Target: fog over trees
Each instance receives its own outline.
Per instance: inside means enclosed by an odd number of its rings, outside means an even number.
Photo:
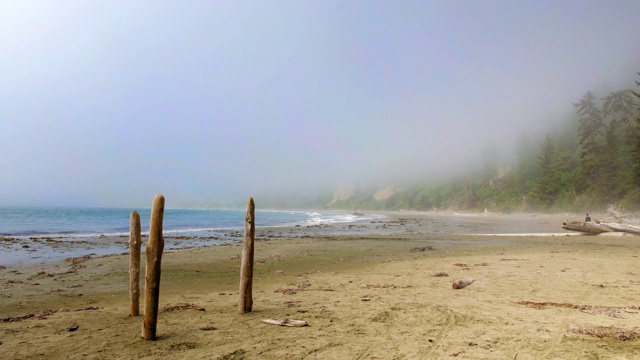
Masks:
[[[331,195],[323,194],[312,200],[301,201],[299,205],[314,205],[332,208],[372,209],[377,210],[457,210],[510,212],[519,211],[596,211],[606,209],[607,205],[614,205],[630,211],[640,209],[640,89],[622,89],[601,94],[589,90],[567,108],[573,106],[573,116],[564,120],[564,125],[536,140],[524,132],[519,139],[515,159],[501,159],[493,147],[489,146],[478,161],[482,165],[443,181],[433,181],[426,179],[403,185],[387,186],[385,196],[380,196],[382,188],[374,186],[366,186],[350,190],[346,196],[337,190]]]

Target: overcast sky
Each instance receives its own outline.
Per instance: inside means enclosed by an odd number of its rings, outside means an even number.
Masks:
[[[554,122],[564,121],[574,102],[587,91],[633,85],[640,67],[640,1],[488,1],[158,1],[54,1],[0,0],[0,205],[149,206],[156,192],[165,194],[168,206],[187,206],[220,199],[238,199],[285,190],[347,185],[402,177],[431,176],[470,164],[489,143],[508,145],[524,131],[539,132]]]

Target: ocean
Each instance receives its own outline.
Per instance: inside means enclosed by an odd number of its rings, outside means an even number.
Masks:
[[[9,237],[88,237],[128,235],[131,209],[127,208],[77,208],[33,207],[0,207],[0,236]],[[164,235],[187,236],[196,236],[201,233],[213,230],[240,229],[244,227],[245,210],[165,209],[163,224]],[[371,219],[367,216],[356,216],[346,212],[324,211],[282,211],[256,210],[256,227],[265,227],[346,223]],[[148,231],[150,218],[150,209],[135,209],[140,213],[142,232]]]
[[[58,261],[68,257],[92,254],[99,256],[127,252],[131,208],[15,207],[0,207],[0,265]],[[174,249],[218,245],[242,240],[238,235],[244,228],[245,210],[210,210],[165,208],[163,223],[163,234],[165,238],[165,249]],[[357,216],[347,212],[333,211],[281,211],[255,210],[256,230],[281,226],[304,226],[354,223],[383,217],[379,215]],[[141,220],[142,236],[148,234],[151,209],[136,209],[140,215]]]

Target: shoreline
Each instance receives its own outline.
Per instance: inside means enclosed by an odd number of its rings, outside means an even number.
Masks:
[[[196,359],[251,359],[402,358],[529,359],[640,358],[638,297],[640,293],[640,273],[637,269],[640,246],[639,237],[555,236],[459,235],[445,232],[427,233],[434,220],[401,216],[359,227],[331,229],[324,227],[274,229],[256,241],[253,313],[237,315],[240,243],[211,247],[164,251],[163,255],[157,342],[140,339],[141,317],[128,317],[128,255],[78,257],[60,262],[9,267],[0,270],[0,351],[17,359],[181,358]],[[262,319],[304,319],[310,326],[299,328],[285,328],[262,323]],[[496,229],[493,221],[483,223],[439,223],[445,229]],[[454,291],[452,281],[472,276],[473,284]],[[538,224],[542,230],[550,225],[546,217]],[[70,325],[77,325],[77,330],[69,332]]]
[[[256,239],[303,238],[321,233],[330,235],[347,234],[369,234],[373,233],[388,234],[399,232],[428,234],[433,233],[463,233],[457,229],[474,225],[479,228],[469,234],[477,234],[483,230],[501,230],[496,233],[528,233],[533,229],[544,228],[548,231],[556,228],[555,223],[561,218],[556,214],[519,214],[515,215],[487,213],[471,214],[458,214],[446,212],[393,211],[395,212],[371,212],[358,216],[354,215],[354,221],[347,222],[337,221],[311,224],[275,225],[257,227]],[[100,256],[129,253],[128,232],[115,235],[96,234],[91,236],[76,236],[72,235],[0,237],[0,266],[14,266],[61,261],[66,258],[90,255]],[[219,228],[194,232],[175,230],[164,231],[167,250],[173,250],[187,248],[217,246],[242,241],[243,227],[235,228]],[[516,226],[502,226],[512,223]],[[143,240],[147,233],[143,232]]]
[[[362,214],[363,218],[356,216],[354,221],[348,222],[336,221],[327,223],[257,226],[256,239],[302,239],[319,234],[332,235],[350,234],[355,235],[406,233],[411,234],[434,234],[479,235],[491,236],[495,235],[524,236],[528,234],[540,236],[544,235],[557,236],[578,234],[560,228],[561,221],[576,214],[511,214],[489,213],[465,214],[449,212],[403,211],[380,211]],[[115,235],[96,234],[89,236],[60,235],[54,236],[34,236],[0,237],[0,266],[17,266],[33,264],[43,264],[91,254],[100,256],[129,253],[128,232]],[[164,231],[167,250],[198,248],[224,245],[242,241],[243,235],[243,227],[218,228],[194,232],[186,230],[174,230]],[[143,244],[145,244],[148,232],[142,232]],[[473,230],[466,233],[464,229]]]

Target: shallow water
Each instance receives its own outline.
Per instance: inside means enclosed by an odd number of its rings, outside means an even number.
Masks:
[[[477,235],[550,234],[565,235],[571,233],[561,229],[562,221],[566,216],[559,215],[433,214],[424,213],[396,214],[366,214],[362,216],[354,216],[346,213],[314,212],[304,212],[304,221],[278,225],[275,221],[271,221],[272,226],[258,224],[256,228],[256,237],[258,241],[267,239],[276,240],[338,235],[426,235]],[[129,253],[128,233],[106,234],[94,233],[86,234],[59,234],[52,236],[22,236],[0,239],[0,264],[5,266],[32,263],[46,263],[91,254],[98,256]],[[189,228],[164,230],[165,251],[187,248],[213,246],[242,241],[243,237],[242,222],[237,222],[234,227],[220,228]],[[488,244],[497,243],[506,244],[504,239],[496,240],[488,236],[486,240],[479,240]],[[289,212],[287,216],[277,215],[281,219],[292,216],[301,217],[301,212]],[[515,244],[520,242],[515,238],[508,241]],[[460,241],[443,238],[442,242]],[[235,212],[239,215],[244,219],[244,212]],[[169,211],[165,217],[169,218],[173,215]],[[264,217],[268,212],[256,214]],[[143,235],[143,252],[146,239]]]

